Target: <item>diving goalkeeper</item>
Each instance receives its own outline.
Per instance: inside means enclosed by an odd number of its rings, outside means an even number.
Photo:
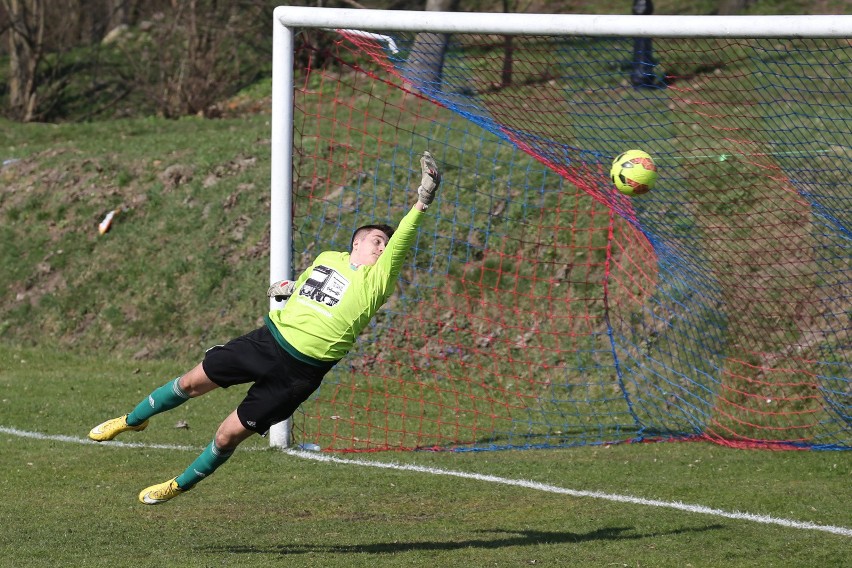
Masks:
[[[241,403],[219,426],[212,441],[185,471],[172,479],[143,489],[139,495],[141,503],[152,505],[165,502],[190,489],[228,460],[239,444],[255,433],[265,434],[273,424],[286,420],[319,386],[324,376],[353,346],[358,335],[393,292],[404,261],[415,240],[417,230],[442,181],[436,162],[427,151],[420,160],[422,175],[417,201],[395,230],[386,225],[368,225],[358,228],[353,234],[350,252],[322,252],[295,282],[277,282],[269,288],[268,295],[279,300],[290,297],[284,307],[268,312],[263,327],[207,351],[202,362],[183,375],[154,390],[128,414],[104,422],[89,431],[89,438],[98,442],[111,440],[123,431],[144,431],[153,415],[175,408],[188,400],[216,389],[253,382]]]

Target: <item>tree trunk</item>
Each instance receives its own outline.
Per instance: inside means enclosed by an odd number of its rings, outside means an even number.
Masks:
[[[111,10],[109,16],[109,22],[107,27],[107,31],[111,31],[121,26],[129,24],[129,4],[128,0],[111,0]]]
[[[507,34],[504,38],[504,52],[503,67],[501,75],[501,87],[506,87],[512,85],[513,61],[513,53],[514,49],[513,42],[513,36]],[[511,12],[509,0],[503,0],[503,10],[505,14]]]
[[[405,75],[410,83],[420,90],[441,90],[442,72],[444,58],[449,40],[449,34],[425,33],[418,33],[411,50],[411,55],[407,63]],[[425,11],[456,11],[460,0],[426,0]]]
[[[9,105],[12,117],[23,122],[28,122],[34,120],[37,107],[37,71],[43,54],[44,44],[44,0],[2,0],[10,19],[9,42]]]
[[[720,0],[719,15],[736,15],[742,12],[752,4],[752,0]]]

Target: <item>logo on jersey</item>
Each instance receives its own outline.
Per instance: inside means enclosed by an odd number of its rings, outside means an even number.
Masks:
[[[308,278],[302,285],[299,290],[299,295],[308,298],[325,305],[331,307],[337,304],[341,299],[349,285],[351,283],[339,273],[333,269],[321,265],[314,268]]]

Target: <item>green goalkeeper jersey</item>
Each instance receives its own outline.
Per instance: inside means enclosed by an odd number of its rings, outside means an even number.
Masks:
[[[402,220],[375,265],[353,267],[350,263],[350,252],[324,252],[317,256],[312,265],[299,276],[293,294],[282,309],[270,311],[265,319],[267,325],[283,348],[296,358],[309,363],[328,363],[342,359],[353,346],[359,334],[394,291],[404,261],[414,242],[423,212],[413,208]]]

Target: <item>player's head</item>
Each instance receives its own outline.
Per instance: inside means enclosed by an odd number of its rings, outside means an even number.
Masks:
[[[353,265],[374,265],[383,251],[394,231],[390,226],[383,224],[374,225],[372,224],[360,227],[354,231],[351,242],[351,252],[350,259]]]

